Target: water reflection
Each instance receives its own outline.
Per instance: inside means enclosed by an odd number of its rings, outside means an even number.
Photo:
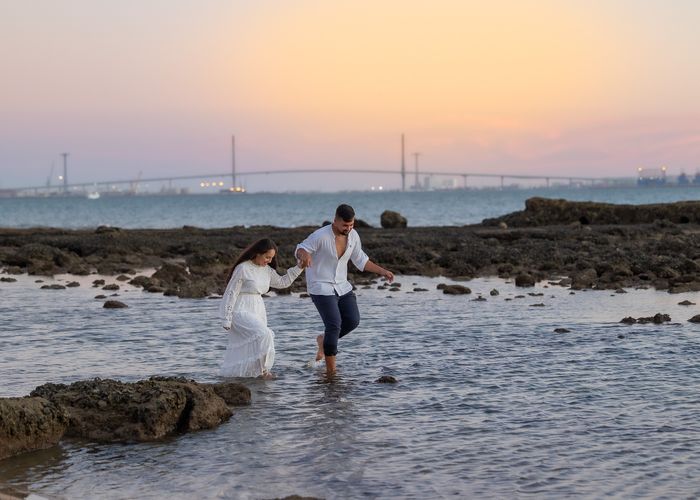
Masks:
[[[536,288],[543,296],[514,299],[521,291],[499,280],[473,280],[469,285],[477,295],[497,287],[502,295],[482,302],[439,294],[432,281],[406,277],[431,291],[421,294],[393,293],[372,289],[357,293],[363,318],[360,328],[342,340],[336,376],[328,380],[322,367],[310,367],[320,322],[310,301],[294,296],[272,298],[266,303],[277,346],[276,380],[245,379],[253,394],[253,405],[236,409],[230,421],[217,428],[160,442],[131,445],[98,445],[66,439],[57,447],[0,462],[0,483],[46,495],[69,498],[202,497],[271,498],[294,494],[322,497],[434,497],[601,496],[605,495],[691,497],[700,492],[700,430],[696,424],[700,408],[699,369],[700,327],[684,321],[695,313],[677,304],[685,298],[697,303],[700,294],[673,295],[642,290],[612,297],[606,292],[569,293],[565,288]],[[133,380],[154,375],[183,375],[203,381],[215,381],[226,338],[212,314],[216,301],[184,300],[126,291],[131,309],[106,317],[89,289],[66,291],[61,295],[39,296],[30,281],[1,288],[6,319],[13,327],[0,335],[2,395],[23,395],[47,381],[65,382],[97,376]],[[671,314],[675,324],[624,326],[617,322],[624,316],[648,316],[660,311]],[[375,383],[381,374],[397,377],[398,384]],[[34,312],[30,317],[20,311],[30,301]],[[529,306],[534,301],[546,303],[535,311]],[[557,327],[567,327],[569,333],[554,333]]]

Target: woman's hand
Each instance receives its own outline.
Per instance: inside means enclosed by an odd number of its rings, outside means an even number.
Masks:
[[[302,248],[300,248],[297,252],[296,256],[298,260],[299,266],[303,269],[310,267],[312,263],[311,254]]]

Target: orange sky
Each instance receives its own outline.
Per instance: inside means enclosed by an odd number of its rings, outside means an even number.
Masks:
[[[613,1],[496,0],[490,3],[464,0],[404,1],[199,1],[97,2],[86,0],[10,2],[0,20],[5,42],[0,48],[4,88],[0,95],[0,186],[44,184],[50,164],[64,151],[71,151],[72,179],[84,181],[130,177],[143,170],[145,176],[228,171],[230,134],[237,134],[239,170],[302,168],[398,168],[399,134],[406,133],[408,152],[421,151],[421,165],[427,170],[607,176],[632,176],[637,167],[667,164],[671,170],[695,172],[700,151],[700,68],[693,54],[700,41],[696,28],[700,5],[690,1],[617,0]]]

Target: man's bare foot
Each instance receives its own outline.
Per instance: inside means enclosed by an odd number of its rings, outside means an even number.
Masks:
[[[324,353],[323,346],[324,334],[319,334],[316,339],[318,348],[316,354],[315,361],[319,361],[323,359],[324,357]]]

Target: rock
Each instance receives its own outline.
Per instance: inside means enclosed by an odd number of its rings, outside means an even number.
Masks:
[[[382,228],[403,228],[407,227],[407,222],[406,218],[399,213],[394,211],[387,210],[382,213],[380,217],[380,221]]]
[[[586,288],[592,288],[596,281],[598,277],[596,270],[593,268],[589,268],[575,274],[572,278],[571,289],[578,290]]]
[[[306,293],[300,293],[299,296],[299,298],[310,298],[310,294]]]
[[[688,321],[694,323],[700,323],[700,314],[698,314],[689,319]]]
[[[496,226],[503,222],[512,227],[520,227],[550,225],[564,225],[577,224],[582,227],[591,224],[648,224],[655,223],[656,227],[662,229],[671,227],[675,224],[694,223],[700,223],[700,204],[695,201],[685,201],[662,204],[636,205],[620,205],[605,203],[570,201],[562,199],[549,199],[538,197],[533,197],[525,201],[525,210],[497,218],[484,220],[483,225]]]
[[[116,280],[121,282],[128,281],[131,279],[130,277],[123,274],[122,274],[118,276],[117,275]]]
[[[417,292],[427,292],[428,290],[428,289],[417,287],[416,287],[412,289],[414,290],[412,291]]]
[[[117,284],[110,284],[102,287],[102,290],[111,291],[115,291],[120,289],[120,286]]]
[[[105,295],[99,294],[101,295],[97,295],[93,298],[98,299],[105,299],[107,298],[106,295]]]
[[[121,231],[121,229],[117,227],[113,227],[105,225],[100,225],[95,229],[95,233],[98,234],[113,233],[117,233]]]
[[[476,298],[471,300],[477,302],[483,302],[488,300],[485,297],[479,296]]]
[[[98,379],[76,382],[70,385],[58,384],[45,384],[35,389],[30,395],[45,398],[62,407],[68,416],[68,425],[66,436],[85,438],[103,442],[120,442],[153,441],[178,433],[212,428],[227,420],[232,414],[226,403],[211,387],[181,378],[154,377],[148,380],[127,383],[106,379]]]
[[[162,283],[171,285],[176,284],[186,284],[190,282],[190,276],[184,265],[173,263],[169,263],[165,262],[150,278],[160,280]]]
[[[57,405],[41,397],[24,397],[22,398],[0,398],[0,460],[15,455],[29,451],[48,448],[56,444],[64,434],[68,425],[68,418],[65,412]]]
[[[388,375],[384,375],[379,377],[379,378],[374,381],[377,383],[389,383],[393,384],[398,382],[398,381],[395,377]]]
[[[452,295],[471,294],[471,289],[462,285],[446,285],[442,287],[443,293]]]
[[[685,300],[680,302],[679,301],[678,305],[688,306],[692,305],[696,305],[697,304],[688,300]]]
[[[1,279],[0,277],[0,282],[4,282],[9,283],[17,282],[17,279],[8,277],[2,277]]]
[[[644,324],[646,323],[661,324],[665,322],[670,322],[671,320],[670,316],[667,314],[656,313],[653,317],[643,317],[637,318],[637,322]]]
[[[532,275],[525,273],[517,275],[515,279],[515,283],[516,287],[531,287],[535,286],[535,279]]]
[[[41,286],[41,289],[56,290],[61,290],[66,289],[66,286],[58,284],[52,284],[50,285],[45,285]]]
[[[104,279],[98,279],[93,281],[93,287],[96,287],[101,286],[106,284],[104,283],[106,283]]]
[[[149,285],[151,284],[151,278],[141,275],[139,275],[129,281],[129,284],[136,286],[139,286],[145,288]]]
[[[534,303],[536,304],[531,304],[530,307],[545,307],[545,304],[543,303]]]
[[[670,315],[666,314],[658,313],[653,316],[649,317],[641,317],[637,318],[629,317],[624,318],[619,322],[627,324],[636,324],[634,323],[645,324],[652,323],[656,324],[660,324],[671,321]]]
[[[558,333],[569,333],[570,331],[569,329],[563,328],[557,328],[553,330],[555,331],[553,332]]]
[[[371,228],[372,226],[364,220],[356,218],[354,222],[354,227],[357,228]]]
[[[72,287],[80,287],[80,283],[75,281],[73,281],[68,283],[67,282],[66,287],[74,288]]]
[[[128,308],[128,307],[125,303],[115,300],[108,300],[104,302],[103,308],[113,309],[120,308]]]
[[[252,398],[250,389],[243,385],[243,384],[231,382],[221,382],[223,383],[205,384],[212,388],[216,394],[220,397],[230,406],[245,406],[251,404]]]
[[[499,291],[497,289],[493,289],[489,292],[491,296],[497,296],[499,295]]]

